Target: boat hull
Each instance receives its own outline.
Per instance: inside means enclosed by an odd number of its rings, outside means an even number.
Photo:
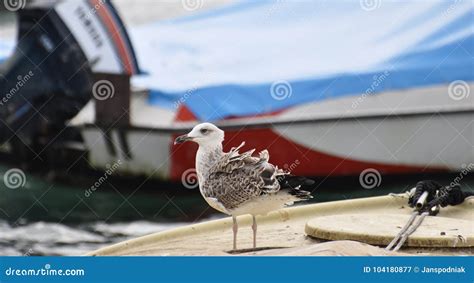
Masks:
[[[223,149],[228,150],[245,141],[245,146],[242,150],[254,148],[258,151],[268,148],[270,155],[270,161],[286,171],[299,175],[328,177],[358,175],[366,169],[373,169],[382,174],[422,173],[427,172],[454,172],[464,170],[469,164],[474,163],[474,153],[471,145],[473,133],[473,111],[459,111],[447,113],[427,113],[404,115],[361,117],[348,117],[337,119],[321,119],[274,123],[264,123],[256,124],[240,122],[222,126],[226,133]],[[116,170],[125,174],[142,175],[179,182],[194,166],[197,144],[189,143],[177,146],[173,145],[174,138],[188,129],[178,129],[170,127],[161,129],[142,127],[111,129],[108,135],[104,135],[102,130],[94,126],[82,127],[82,135],[89,149],[89,161],[95,167],[105,169],[118,160],[122,163]]]

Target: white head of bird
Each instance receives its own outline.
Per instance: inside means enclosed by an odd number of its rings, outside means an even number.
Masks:
[[[221,145],[224,139],[224,132],[216,126],[211,123],[202,123],[197,125],[187,134],[180,136],[175,139],[174,144],[178,144],[183,143],[187,141],[191,141],[197,143],[201,147],[214,147],[218,145]]]

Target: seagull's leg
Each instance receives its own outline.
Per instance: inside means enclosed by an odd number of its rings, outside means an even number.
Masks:
[[[253,247],[255,250],[256,246],[256,240],[257,228],[257,224],[255,215],[252,215],[253,221],[252,227],[253,233]]]
[[[238,226],[237,221],[235,216],[232,216],[233,222],[233,228],[232,226],[233,234],[233,250],[236,250],[237,248],[237,236]]]

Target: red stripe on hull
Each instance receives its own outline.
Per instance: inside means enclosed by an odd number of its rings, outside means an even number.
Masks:
[[[132,66],[131,59],[127,51],[127,49],[124,43],[125,42],[120,32],[120,27],[117,27],[114,21],[112,16],[107,9],[103,3],[99,0],[89,0],[93,7],[101,7],[97,9],[97,10],[104,23],[108,30],[110,35],[116,46],[120,55],[122,63],[126,70],[127,74],[133,74],[133,70]]]
[[[270,156],[270,162],[285,170],[290,170],[294,175],[313,176],[332,176],[359,175],[364,169],[371,168],[377,169],[380,173],[385,174],[419,173],[422,172],[444,172],[449,171],[445,168],[438,168],[418,166],[398,165],[394,165],[353,160],[316,151],[295,143],[276,133],[270,129],[246,129],[239,131],[226,131],[224,146],[224,150],[227,151],[232,147],[238,146],[243,141],[247,142],[245,146],[242,150],[248,150],[254,148],[258,151],[268,149]],[[170,176],[172,180],[180,180],[182,173],[187,169],[195,167],[195,157],[197,145],[193,143],[186,143],[177,148],[171,159],[171,172]]]

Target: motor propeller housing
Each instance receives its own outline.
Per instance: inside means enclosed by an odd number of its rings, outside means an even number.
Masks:
[[[75,116],[93,96],[93,85],[106,75],[129,77],[138,72],[138,67],[133,49],[123,24],[111,3],[103,0],[67,0],[65,1],[31,1],[23,8],[17,11],[19,27],[16,46],[12,55],[4,61],[0,66],[0,144],[7,143],[19,157],[26,152],[36,156],[39,151],[43,151],[44,146],[68,137],[63,134],[68,120]]]

